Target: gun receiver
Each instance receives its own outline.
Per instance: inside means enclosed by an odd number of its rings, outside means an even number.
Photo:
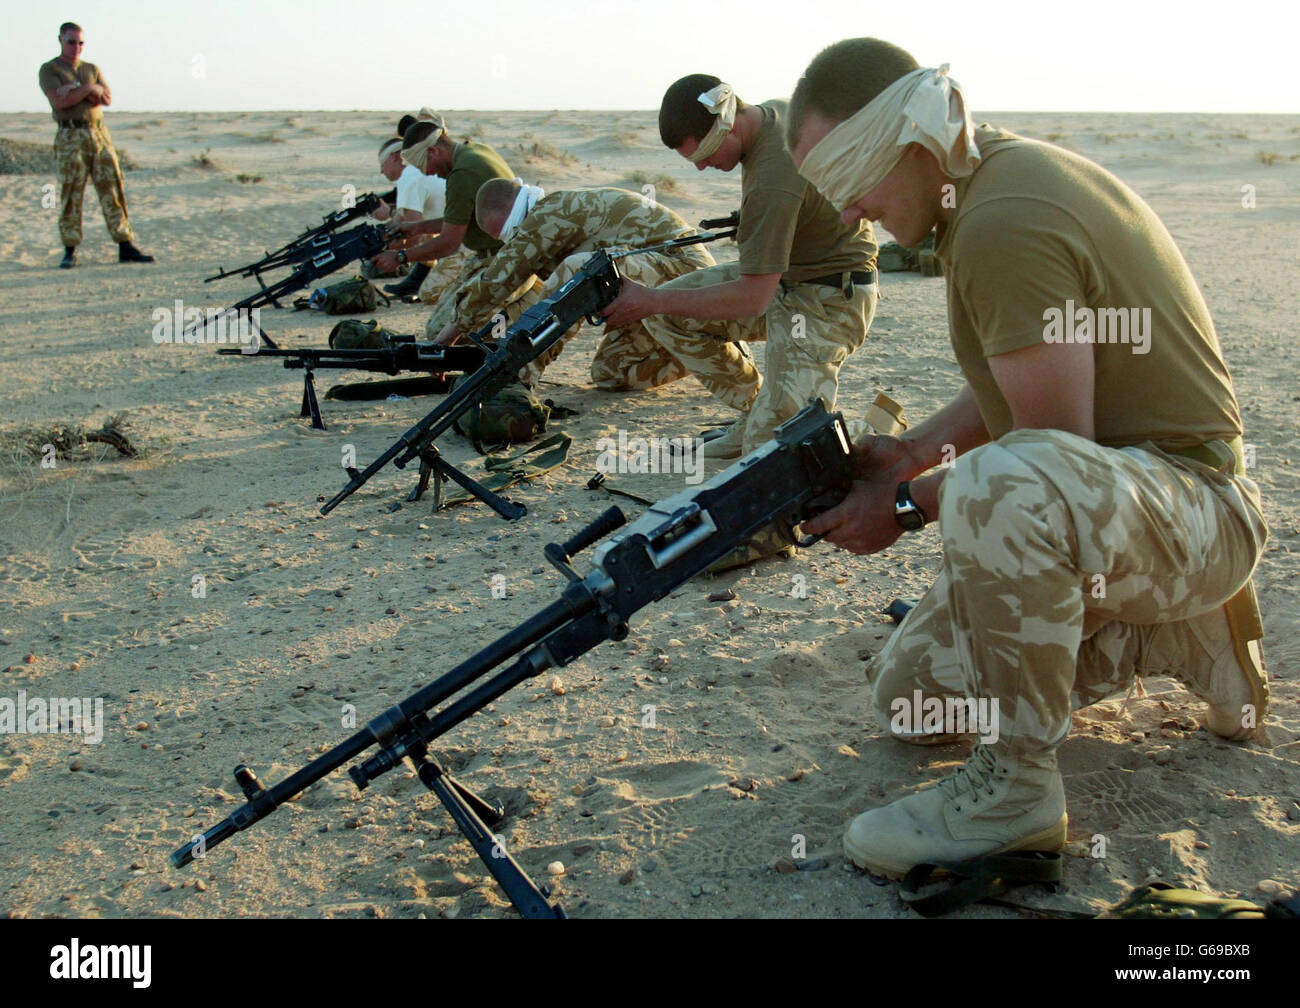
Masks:
[[[612,507],[567,543],[547,545],[545,555],[568,579],[559,599],[507,634],[371,721],[368,726],[269,790],[243,764],[234,772],[247,800],[237,811],[170,855],[173,867],[185,865],[264,817],[337,768],[376,746],[378,752],[348,770],[358,789],[407,760],[448,809],[492,874],[524,917],[564,916],[505,851],[488,826],[500,820],[501,811],[449,777],[429,751],[430,743],[525,680],[573,662],[604,641],[625,639],[630,618],[649,604],[663,598],[774,521],[791,531],[810,517],[838,503],[851,488],[856,466],[841,414],[828,414],[820,400],[815,401],[775,431],[773,439],[707,482],[655,504],[629,526],[621,510]],[[581,577],[571,568],[573,556],[608,536],[593,552],[590,572]],[[471,685],[507,662],[512,663],[466,693]]]
[[[279,299],[310,286],[314,281],[343,267],[354,260],[367,259],[383,250],[386,243],[379,228],[364,224],[340,233],[325,233],[287,253],[276,266],[291,266],[291,272],[279,281],[268,285],[263,280],[260,272],[253,272],[261,288],[258,292],[187,328],[183,334],[187,337],[211,324],[217,319],[233,313],[248,311],[270,304],[280,308]],[[274,349],[278,345],[257,326],[258,341]]]
[[[555,294],[526,310],[516,323],[509,327],[497,348],[486,359],[482,367],[459,385],[447,399],[412,427],[382,455],[363,470],[348,468],[349,483],[319,509],[325,516],[391,462],[402,468],[415,458],[421,458],[420,478],[407,500],[419,500],[433,474],[452,479],[511,521],[523,515],[527,510],[495,497],[441,459],[432,443],[472,407],[514,382],[520,370],[551,348],[575,324],[585,318],[593,325],[604,324],[599,312],[616,300],[622,283],[615,261],[630,255],[664,251],[734,236],[734,230],[681,237],[648,248],[596,250]],[[490,322],[469,338],[481,346],[494,327]],[[738,213],[729,218],[707,223],[736,224]]]
[[[325,216],[322,224],[307,230],[274,252],[267,252],[261,260],[233,270],[223,270],[205,279],[206,283],[232,276],[253,276],[286,265],[293,265],[295,253],[359,218],[370,214],[377,208],[381,200],[390,203],[396,201],[396,189],[382,195],[367,193],[357,198],[355,204]]]

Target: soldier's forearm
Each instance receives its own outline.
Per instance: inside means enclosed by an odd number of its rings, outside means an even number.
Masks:
[[[68,91],[60,95],[57,90],[53,94],[48,96],[52,107],[56,110],[63,110],[74,106],[83,101],[91,92],[92,84],[85,84]]]
[[[651,313],[706,320],[730,320],[752,318],[763,314],[770,302],[775,284],[769,289],[747,282],[748,277],[705,287],[683,289],[667,288],[654,289],[650,294],[656,310]]]
[[[458,238],[454,240],[449,236],[440,236],[436,239],[420,243],[412,248],[408,249],[408,260],[413,261],[428,262],[445,258],[459,249],[461,243]]]
[[[905,432],[900,438],[907,446],[910,455],[922,463],[920,471],[939,465],[950,463],[957,457],[988,441],[988,433],[970,386],[966,385],[948,404],[914,428]]]

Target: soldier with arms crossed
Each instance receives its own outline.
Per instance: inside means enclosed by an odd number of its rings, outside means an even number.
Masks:
[[[88,177],[94,184],[109,233],[119,246],[119,263],[149,263],[154,259],[136,248],[126,208],[123,177],[112,141],[103,121],[102,108],[111,104],[112,96],[102,73],[95,65],[80,60],[85,37],[80,26],[69,22],[59,28],[60,55],[39,67],[39,86],[49,101],[58,127],[54,146],[60,180],[60,235],[65,251],[60,268],[73,268],[76,264],[76,250],[82,239],[82,202]]]

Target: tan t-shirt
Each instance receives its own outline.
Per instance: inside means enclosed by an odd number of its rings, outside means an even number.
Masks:
[[[56,57],[40,67],[38,74],[38,82],[43,94],[47,95],[50,90],[66,84],[71,84],[78,87],[91,83],[105,84],[103,76],[95,65],[81,60],[75,68],[71,67],[60,58]],[[52,110],[53,119],[59,123],[76,120],[95,122],[102,120],[101,107],[84,100],[65,109]]]
[[[874,269],[877,249],[869,221],[846,226],[829,202],[798,173],[783,140],[782,118],[786,115],[787,101],[769,101],[757,107],[763,112],[763,124],[742,162],[740,225],[737,236],[740,270],[743,275],[783,274],[785,282],[796,283],[849,270]]]
[[[957,183],[955,216],[941,234],[935,250],[946,276],[950,333],[956,358],[975,395],[990,436],[997,439],[1013,426],[1009,406],[995,383],[986,358],[1045,342],[1091,342],[1095,364],[1095,439],[1101,444],[1119,448],[1150,440],[1165,449],[1185,448],[1218,438],[1229,439],[1242,433],[1238,407],[1207,305],[1173,239],[1151,208],[1134,192],[1100,166],[1060,148],[981,125],[976,139],[984,158],[973,174]]]
[[[496,178],[513,179],[515,176],[506,163],[490,146],[467,140],[458,145],[453,156],[452,169],[446,180],[444,220],[446,224],[467,226],[462,245],[472,251],[482,253],[495,253],[503,244],[482,230],[475,217],[475,202],[478,189],[484,182]]]

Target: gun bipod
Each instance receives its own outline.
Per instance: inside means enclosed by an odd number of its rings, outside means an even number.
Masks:
[[[309,362],[304,362],[304,383],[303,396],[300,417],[311,417],[311,425],[313,429],[323,430],[327,429],[323,422],[314,383],[314,371]]]
[[[475,849],[484,865],[505,892],[522,917],[526,919],[567,919],[561,906],[549,902],[550,891],[545,887],[539,887],[506,849],[503,838],[493,834],[481,813],[485,809],[494,814],[488,816],[494,826],[504,816],[504,809],[490,805],[448,774],[442,766],[427,753],[412,759],[420,780],[440,801],[460,830]]]
[[[417,483],[406,499],[409,503],[421,500],[429,485],[432,477],[434,484],[433,512],[440,511],[442,504],[442,485],[449,480],[455,482],[472,495],[490,507],[503,518],[509,521],[516,521],[528,513],[525,506],[505,499],[443,459],[437,447],[431,440],[422,445],[418,453],[420,463]]]

